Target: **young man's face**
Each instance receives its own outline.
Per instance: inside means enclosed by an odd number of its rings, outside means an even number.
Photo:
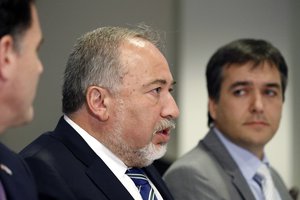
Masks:
[[[282,89],[280,75],[278,69],[267,62],[264,62],[255,68],[253,68],[253,63],[250,62],[243,65],[239,65],[233,64],[223,70],[223,79],[220,91],[220,98],[218,102],[216,102],[210,99],[209,104],[210,113],[214,120],[215,126],[230,140],[240,146],[250,151],[259,157],[262,156],[264,145],[273,137],[279,126],[283,103]]]

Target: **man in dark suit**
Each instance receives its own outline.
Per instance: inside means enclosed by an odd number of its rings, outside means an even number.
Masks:
[[[0,0],[0,115],[0,133],[11,127],[17,126],[31,121],[33,117],[33,109],[32,104],[34,97],[38,80],[43,68],[38,57],[37,51],[41,41],[42,35],[35,5],[33,0]],[[33,200],[37,199],[37,193],[33,177],[24,161],[21,158],[21,157],[13,152],[4,145],[0,143],[0,199],[15,200]]]
[[[63,115],[54,131],[43,134],[21,152],[33,172],[37,182],[40,199],[73,200],[78,199],[117,200],[142,199],[138,189],[144,186],[136,186],[134,181],[129,177],[128,170],[142,170],[144,179],[149,182],[156,199],[172,199],[171,195],[166,187],[159,174],[151,164],[156,159],[160,158],[165,152],[171,129],[175,126],[173,121],[179,114],[178,108],[171,94],[174,83],[167,61],[157,47],[155,34],[145,27],[134,29],[115,27],[103,27],[85,34],[79,38],[69,57],[65,72],[63,90]]]
[[[270,165],[264,151],[265,146],[275,134],[279,126],[287,81],[288,73],[286,62],[278,49],[268,42],[263,40],[247,39],[241,39],[232,42],[220,48],[211,58],[207,65],[206,74],[209,99],[208,110],[210,130],[203,140],[193,149],[174,163],[167,171],[164,177],[175,199],[182,200],[197,200],[201,199],[210,200],[264,200],[291,200],[288,191],[279,175]]]

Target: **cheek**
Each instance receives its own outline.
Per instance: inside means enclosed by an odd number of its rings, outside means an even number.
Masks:
[[[160,118],[160,111],[158,105],[151,105],[147,96],[139,95],[132,94],[131,96],[122,97],[124,105],[123,110],[124,118],[124,122],[123,126],[127,140],[132,144],[144,146],[150,142],[151,140],[155,125],[159,122]]]
[[[127,121],[127,124],[125,124],[126,129],[126,133],[128,141],[134,146],[138,148],[144,147],[144,146],[148,145],[151,141],[154,128],[156,124],[156,120],[153,118],[151,118],[151,114],[144,110],[139,111],[141,112],[132,112],[130,116]]]
[[[231,101],[233,102],[226,101],[228,102],[221,102],[218,107],[217,112],[217,116],[216,120],[220,126],[224,126],[228,128],[232,128],[239,124],[241,124],[246,117],[247,111],[245,110],[246,108],[240,105],[236,102]]]
[[[272,123],[274,124],[274,126],[278,127],[281,119],[282,111],[282,104],[277,104],[276,106],[268,107],[269,112],[268,113],[269,116],[268,117],[271,121],[272,119]]]
[[[227,116],[228,116],[228,115],[233,117],[237,114],[239,109],[236,108],[238,108],[237,104],[232,101],[228,100],[226,101],[221,101],[218,103],[217,110],[217,115],[224,116],[222,117]]]

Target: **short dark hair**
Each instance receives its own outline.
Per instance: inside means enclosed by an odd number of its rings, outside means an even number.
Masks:
[[[253,62],[255,67],[261,63],[265,61],[269,62],[277,68],[280,73],[281,79],[281,83],[283,90],[283,101],[284,99],[284,94],[286,89],[288,76],[288,68],[284,58],[278,49],[269,42],[264,40],[254,39],[240,39],[232,42],[218,49],[213,55],[210,59],[207,65],[206,70],[206,77],[208,94],[209,98],[218,103],[220,96],[220,90],[222,82],[223,76],[223,72],[224,68],[229,66],[233,64],[238,64],[242,65],[249,62]],[[213,120],[208,111],[208,127],[212,124]]]
[[[0,38],[1,38],[6,35],[11,35],[17,43],[18,38],[22,37],[23,33],[31,26],[32,21],[31,10],[31,6],[34,2],[34,0],[0,0]]]

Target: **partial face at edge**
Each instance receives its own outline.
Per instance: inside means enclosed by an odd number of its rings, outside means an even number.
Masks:
[[[42,35],[38,17],[36,8],[33,4],[31,7],[32,19],[32,24],[20,40],[19,49],[15,51],[15,71],[14,82],[12,86],[12,103],[15,110],[16,115],[15,123],[17,124],[26,123],[32,120],[33,116],[33,106],[32,106],[36,91],[39,78],[43,68],[38,55],[38,50],[42,39]]]

